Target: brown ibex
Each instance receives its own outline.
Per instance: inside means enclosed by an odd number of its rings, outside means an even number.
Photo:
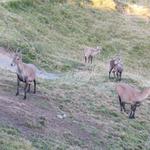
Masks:
[[[84,49],[84,55],[85,63],[89,62],[87,63],[91,62],[92,65],[92,63],[93,57],[99,53],[101,52],[102,48],[100,47],[93,48],[87,47],[89,48]]]
[[[144,101],[149,95],[150,97],[150,88],[147,88],[142,91],[136,88],[124,83],[121,83],[116,85],[116,89],[118,96],[120,105],[120,109],[122,112],[122,108],[125,112],[126,111],[125,106],[125,104],[130,104],[131,106],[131,111],[129,117],[130,118],[135,118],[135,114],[136,108],[138,105],[139,107],[142,101],[143,103],[143,99]]]
[[[11,65],[12,66],[16,65],[17,67],[17,91],[16,96],[19,95],[19,91],[20,81],[25,83],[24,92],[24,99],[26,99],[26,93],[29,92],[30,92],[30,88],[31,82],[34,82],[34,93],[36,93],[36,67],[32,64],[27,64],[22,62],[22,57],[21,53],[16,52],[16,54],[15,54],[13,59]]]

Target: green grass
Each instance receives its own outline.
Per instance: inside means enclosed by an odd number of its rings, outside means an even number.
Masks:
[[[28,150],[35,150],[35,149],[29,141],[21,137],[19,131],[18,131],[15,129],[6,125],[0,125],[0,149],[3,150],[21,150],[19,149]]]
[[[36,96],[30,96],[30,100],[23,102],[21,100],[21,96],[13,101],[18,107],[18,103],[24,103],[36,110],[38,109],[45,114],[51,114],[52,107],[56,111],[61,110],[67,113],[67,119],[59,122],[66,123],[66,127],[59,129],[46,126],[53,121],[48,118],[43,122],[40,117],[29,111],[23,121],[25,127],[34,134],[26,135],[15,127],[11,127],[4,125],[0,127],[0,149],[5,150],[28,149],[51,150],[59,150],[86,149],[99,150],[100,148],[108,150],[134,149],[139,150],[146,150],[150,149],[149,137],[150,133],[149,103],[146,100],[143,105],[138,108],[135,120],[129,120],[128,115],[120,113],[119,105],[116,93],[114,89],[116,81],[108,79],[108,61],[115,55],[120,53],[124,63],[123,82],[132,84],[141,88],[150,86],[150,50],[149,52],[150,45],[149,41],[150,37],[150,24],[147,24],[145,20],[134,16],[129,16],[113,11],[95,9],[86,5],[73,4],[58,0],[47,0],[43,1],[39,0],[8,0],[0,4],[0,44],[3,48],[9,46],[13,52],[17,47],[22,51],[24,62],[33,63],[40,67],[53,72],[63,72],[62,76],[58,79],[53,81],[44,81],[39,79],[38,91]],[[15,77],[9,72],[0,71],[1,78],[0,91],[10,98],[10,95],[15,93]],[[83,64],[83,48],[87,46],[95,47],[100,44],[103,48],[102,53],[95,58],[93,65],[87,65]],[[47,97],[46,98],[40,97],[40,94]],[[45,132],[42,135],[38,132]],[[131,108],[127,106],[128,111]],[[21,113],[19,109],[17,114]],[[85,137],[89,137],[88,141]]]
[[[49,2],[42,2],[38,0],[15,0],[17,1],[12,1],[1,4],[1,34],[0,42],[2,46],[7,46],[8,43],[10,48],[15,48],[19,47],[23,51],[24,55],[24,60],[27,62],[32,62],[43,67],[48,70],[55,71],[67,71],[71,69],[81,67],[83,60],[83,48],[87,46],[93,46],[102,45],[104,50],[97,60],[106,60],[110,57],[120,52],[122,56],[127,67],[137,70],[149,67],[149,59],[148,55],[149,51],[149,25],[143,20],[136,18],[125,16],[116,12],[110,12],[103,10],[98,10],[86,7],[80,7],[72,4],[64,3],[59,3],[51,1]],[[143,62],[143,57],[145,58]],[[143,70],[146,71],[147,69]]]
[[[67,79],[68,83],[65,81],[51,82],[44,86],[48,89],[51,89],[50,96],[55,102],[58,107],[60,104],[64,111],[71,113],[69,114],[73,116],[78,112],[82,114],[86,114],[90,117],[94,119],[99,125],[104,124],[101,130],[85,123],[81,122],[82,128],[87,130],[93,135],[92,142],[95,147],[102,147],[105,142],[105,149],[119,149],[117,150],[124,149],[149,149],[149,144],[147,147],[146,144],[148,142],[150,130],[148,112],[147,112],[149,106],[144,105],[137,109],[137,116],[136,120],[129,120],[128,115],[122,114],[118,111],[120,110],[118,101],[117,96],[114,91],[109,90],[114,88],[115,83],[112,84],[108,83],[104,87],[105,83],[99,80],[100,87],[96,86],[93,81],[89,81],[91,85],[85,84],[81,85],[81,81],[71,80],[69,83],[69,79]],[[102,139],[98,138],[100,134]],[[141,114],[144,113],[145,117]],[[129,111],[129,109],[131,108],[127,107]]]

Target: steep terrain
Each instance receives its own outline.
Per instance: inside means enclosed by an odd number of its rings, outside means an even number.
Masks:
[[[137,110],[136,117],[134,120],[128,119],[128,115],[120,113],[119,104],[115,90],[116,81],[112,79],[108,80],[108,63],[111,58],[119,53],[124,63],[125,68],[122,81],[136,86],[140,88],[150,87],[150,50],[149,52],[150,45],[149,41],[150,37],[150,25],[145,19],[138,16],[123,14],[111,9],[94,8],[88,4],[77,3],[48,0],[8,0],[0,3],[0,43],[1,47],[8,48],[13,51],[18,48],[22,51],[24,61],[36,64],[37,66],[49,71],[62,73],[61,77],[55,80],[44,80],[38,79],[38,87],[37,94],[29,93],[26,101],[23,100],[23,89],[20,96],[15,97],[16,87],[16,77],[15,73],[0,69],[0,150],[28,150],[32,149],[47,150],[67,150],[102,150],[114,150],[135,149],[139,150],[143,149],[150,150],[150,114],[149,110],[150,106],[149,100],[145,101]],[[89,46],[94,46],[101,45],[103,49],[102,53],[96,57],[92,65],[83,63],[83,48]],[[63,114],[67,115],[63,119],[59,116]],[[130,110],[130,106],[127,106],[128,110]]]

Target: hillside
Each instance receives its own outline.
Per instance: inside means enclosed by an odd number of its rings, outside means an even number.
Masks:
[[[62,75],[56,80],[44,80],[38,79],[38,90],[36,95],[32,94],[28,95],[27,101],[22,101],[23,95],[15,97],[16,87],[16,76],[12,72],[0,69],[0,150],[28,150],[32,149],[45,150],[113,150],[135,149],[140,150],[150,150],[150,111],[149,113],[150,104],[148,100],[143,103],[137,110],[136,115],[136,119],[128,119],[128,115],[120,112],[119,105],[116,93],[114,89],[117,81],[108,79],[108,64],[110,59],[119,53],[124,63],[125,68],[123,74],[123,79],[122,81],[136,86],[142,89],[145,87],[150,87],[150,41],[150,23],[144,18],[137,15],[121,13],[116,10],[94,6],[89,3],[81,3],[81,1],[71,1],[67,2],[59,0],[6,0],[0,3],[0,47],[9,48],[11,52],[19,48],[23,54],[23,60],[28,63],[34,63],[38,68],[42,68],[49,72],[55,72]],[[84,64],[83,55],[83,48],[90,46],[95,47],[100,45],[103,47],[102,53],[95,58],[93,64]],[[62,119],[57,116],[63,112],[66,114],[66,118]]]

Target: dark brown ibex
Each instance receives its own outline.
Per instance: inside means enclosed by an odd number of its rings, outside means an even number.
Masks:
[[[118,63],[118,65],[117,63],[113,69],[113,71],[112,71],[114,75],[114,77],[117,77],[117,80],[121,80],[123,69],[123,65],[120,63]]]
[[[117,79],[120,80],[121,80],[121,78],[123,70],[123,65],[120,58],[118,57],[115,58],[110,60],[109,76],[109,79],[112,71],[114,75],[115,78],[117,75]]]

